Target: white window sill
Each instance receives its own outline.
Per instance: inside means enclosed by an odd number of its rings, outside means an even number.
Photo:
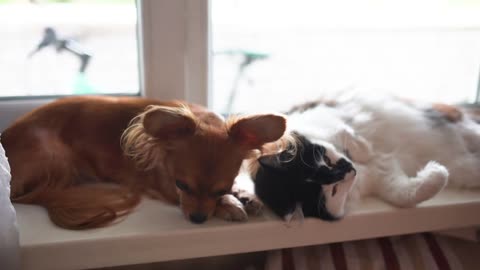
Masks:
[[[384,236],[480,226],[480,191],[458,191],[446,190],[431,200],[423,203],[416,208],[404,209],[396,209],[376,199],[367,199],[354,211],[341,221],[332,223],[310,218],[306,219],[303,224],[294,223],[288,227],[270,212],[265,213],[262,217],[252,218],[246,223],[232,223],[214,219],[203,225],[193,225],[183,218],[178,207],[166,205],[158,201],[144,200],[137,210],[124,221],[109,227],[85,231],[70,231],[55,227],[49,220],[44,209],[37,206],[16,204],[23,269],[81,269],[144,263],[247,252],[378,237]]]

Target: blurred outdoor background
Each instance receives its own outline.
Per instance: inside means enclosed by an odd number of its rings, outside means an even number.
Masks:
[[[345,0],[332,1],[312,0],[211,0],[212,50],[212,81],[210,99],[212,109],[224,113],[263,110],[284,110],[293,104],[345,89],[365,89],[370,93],[388,92],[405,97],[448,102],[475,102],[480,72],[480,0],[426,0],[422,1],[366,0],[359,1]],[[139,94],[139,73],[136,4],[134,0],[72,0],[54,1],[0,0],[0,97],[105,93]],[[50,43],[32,54],[49,32]],[[51,37],[52,30],[45,32],[47,28],[55,31],[55,42]]]
[[[480,0],[412,0],[396,1],[392,0],[330,1],[301,0],[297,1],[256,0],[215,0],[212,5],[213,48],[215,53],[213,72],[213,107],[218,110],[237,111],[251,111],[259,108],[270,109],[284,109],[296,103],[340,90],[351,89],[361,89],[373,94],[385,92],[416,99],[452,102],[474,102],[480,71]],[[228,103],[232,89],[235,93],[233,102]],[[246,60],[247,66],[242,70],[242,65]],[[235,86],[236,77],[241,77]]]
[[[22,96],[106,93],[139,93],[139,80],[136,15],[135,0],[115,0],[29,1],[0,0],[0,96]],[[68,40],[73,48],[91,56],[84,72],[80,72],[81,58],[66,49],[57,50],[60,41],[52,43],[30,56],[44,38],[44,32],[47,27],[53,28],[59,40]]]

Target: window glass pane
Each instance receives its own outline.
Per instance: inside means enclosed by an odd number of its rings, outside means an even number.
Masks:
[[[105,94],[114,93],[135,94],[139,92],[139,80],[136,26],[137,22],[135,0],[36,0],[26,1],[0,0],[0,97],[50,95],[91,94]]]
[[[214,109],[225,112],[251,111],[261,109],[286,110],[290,105],[344,89],[367,89],[369,93],[390,92],[404,97],[449,102],[472,102],[475,97],[480,68],[480,0],[393,1],[372,0],[354,1],[341,0],[337,1],[304,0],[288,1],[266,0],[262,1],[246,0],[212,0],[213,58],[213,92],[212,99]]]

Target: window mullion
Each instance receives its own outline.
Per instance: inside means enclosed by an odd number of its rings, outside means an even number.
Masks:
[[[210,49],[209,34],[209,0],[141,0],[141,17],[141,55],[143,71],[142,82],[143,94],[148,97],[163,99],[182,99],[208,106],[209,68],[209,53]]]
[[[161,99],[165,100],[170,99],[185,99],[185,63],[184,59],[185,51],[185,19],[183,15],[185,11],[185,0],[174,1],[170,0],[141,0],[141,14],[140,18],[142,43],[141,52],[141,57],[143,68],[142,82],[143,86],[143,94],[148,97]]]

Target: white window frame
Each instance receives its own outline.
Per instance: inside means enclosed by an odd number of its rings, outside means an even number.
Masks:
[[[178,99],[185,100],[206,106],[210,105],[209,99],[210,73],[210,44],[209,0],[137,0],[139,65],[140,91],[141,96],[165,100]],[[37,107],[53,100],[33,97],[17,99],[0,100],[0,132],[19,116]]]
[[[209,0],[142,0],[139,6],[140,38],[141,55],[140,56],[142,80],[141,87],[144,96],[161,99],[180,99],[208,106],[209,102],[210,68],[209,11]]]

